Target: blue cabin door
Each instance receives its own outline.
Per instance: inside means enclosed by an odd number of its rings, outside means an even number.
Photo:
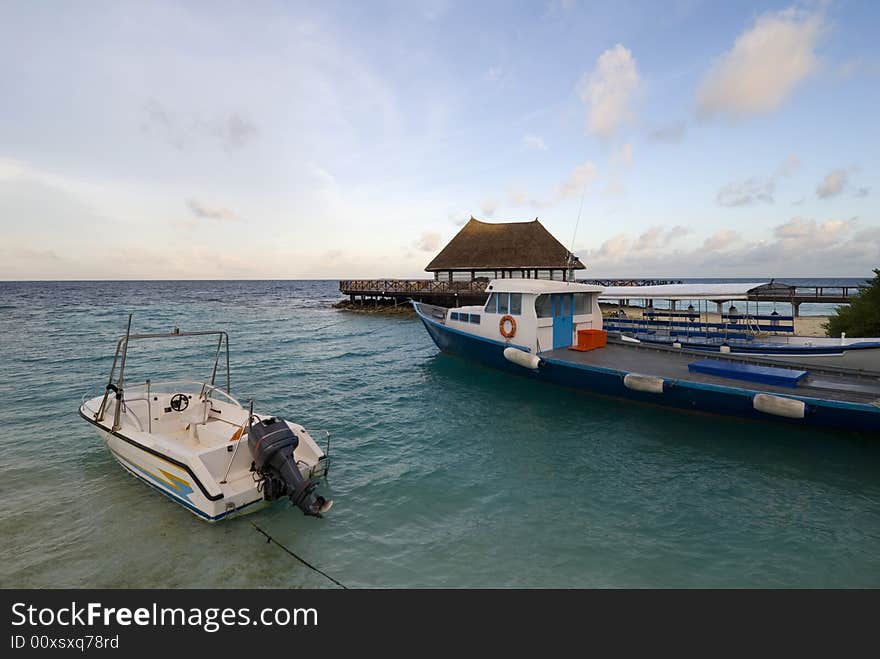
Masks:
[[[551,305],[553,317],[553,349],[566,348],[572,346],[573,328],[573,320],[572,316],[573,308],[573,294],[551,294]]]

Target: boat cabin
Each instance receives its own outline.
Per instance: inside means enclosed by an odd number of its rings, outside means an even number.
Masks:
[[[576,343],[577,331],[584,329],[602,329],[602,317],[597,298],[603,289],[592,285],[532,279],[497,279],[489,282],[486,289],[488,296],[483,306],[466,306],[447,310],[445,320],[447,326],[464,332],[527,349],[534,354],[544,351],[572,346]]]

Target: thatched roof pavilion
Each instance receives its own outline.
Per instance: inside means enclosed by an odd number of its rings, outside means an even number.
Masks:
[[[530,222],[486,223],[471,217],[462,229],[431,262],[424,270],[435,273],[435,280],[463,281],[484,278],[533,278],[566,280],[573,277],[573,271],[586,268],[582,262],[567,249],[536,219]]]

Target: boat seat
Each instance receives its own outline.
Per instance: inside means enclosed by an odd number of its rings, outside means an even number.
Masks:
[[[229,425],[218,419],[211,417],[203,422],[193,423],[191,427],[191,432],[200,445],[208,447],[216,447],[228,444],[230,440],[229,435]]]

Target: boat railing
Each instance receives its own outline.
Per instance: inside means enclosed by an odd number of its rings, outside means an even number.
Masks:
[[[149,392],[184,390],[209,398],[213,395],[217,394],[238,407],[245,408],[240,402],[225,390],[217,386],[203,381],[183,379],[156,382],[149,379],[145,382],[128,385],[126,389],[126,401],[136,400],[128,396],[128,392],[143,390],[145,395],[149,398]]]

